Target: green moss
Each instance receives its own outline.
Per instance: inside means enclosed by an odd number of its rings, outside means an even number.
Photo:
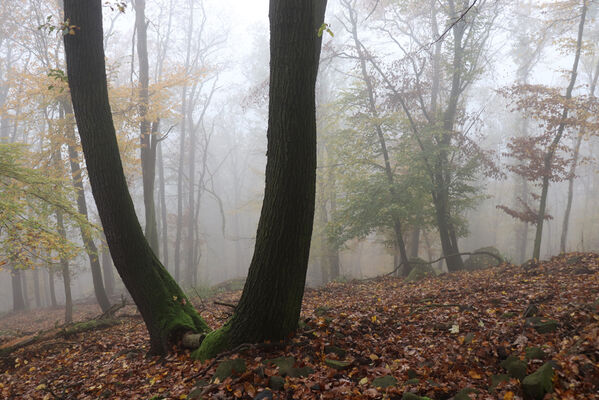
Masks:
[[[535,400],[539,400],[543,399],[546,393],[551,393],[553,390],[553,376],[554,374],[552,362],[547,362],[532,374],[527,376],[522,382],[522,388],[525,395],[528,398]]]
[[[501,262],[496,258],[488,254],[482,254],[474,254],[464,261],[464,269],[470,271],[478,270],[496,266]],[[472,253],[485,252],[490,253],[495,255],[502,259],[501,253],[494,247],[485,247],[478,249]]]
[[[198,349],[191,353],[191,357],[197,360],[204,361],[214,357],[228,348],[230,344],[230,324],[228,323],[222,327],[209,333],[204,340]]]

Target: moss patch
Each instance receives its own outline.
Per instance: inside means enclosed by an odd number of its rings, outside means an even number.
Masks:
[[[198,349],[191,353],[192,359],[203,361],[214,357],[228,348],[230,344],[230,324],[228,323],[222,327],[209,333],[204,340]]]

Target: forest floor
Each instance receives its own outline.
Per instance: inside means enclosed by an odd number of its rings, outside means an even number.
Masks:
[[[524,396],[519,379],[508,377],[501,363],[509,356],[522,362],[524,371],[510,371],[513,376],[532,374],[549,359],[556,371],[553,378],[554,396],[560,399],[599,399],[599,254],[571,253],[544,262],[530,269],[506,265],[480,271],[446,274],[412,283],[389,277],[372,280],[330,284],[318,290],[308,289],[305,295],[299,332],[284,344],[252,346],[215,361],[191,361],[188,351],[174,352],[164,359],[144,357],[149,341],[143,322],[132,305],[118,311],[119,324],[106,329],[59,337],[26,347],[0,359],[0,398],[5,399],[218,399],[321,398],[328,399],[397,398],[418,398],[405,393],[437,399],[518,399]],[[4,316],[0,321],[0,347],[8,344],[23,332],[53,328],[64,312],[59,309]],[[221,325],[231,311],[230,307],[214,304],[213,300],[234,303],[241,293],[233,292],[195,302],[203,317],[214,327]],[[97,306],[77,306],[76,318],[83,320],[98,314]],[[227,378],[225,369],[232,364],[237,373]],[[527,312],[544,318],[527,319],[522,316]],[[548,325],[549,333],[539,333],[536,328]]]

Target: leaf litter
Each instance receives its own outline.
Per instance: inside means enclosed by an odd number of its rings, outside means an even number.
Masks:
[[[141,319],[132,306],[124,308],[117,315],[122,323],[113,327],[55,339],[26,347],[0,359],[0,399],[154,399],[270,399],[394,399],[427,397],[431,399],[523,399],[524,395],[519,380],[505,369],[506,360],[519,361],[519,373],[533,374],[550,359],[556,372],[553,378],[553,395],[561,399],[599,399],[599,255],[590,253],[570,253],[542,262],[531,268],[504,264],[490,269],[441,275],[410,283],[392,277],[344,283],[331,283],[321,289],[306,289],[298,332],[286,342],[247,346],[215,363],[192,361],[187,350],[175,350],[164,358],[146,358],[148,337]],[[3,317],[0,321],[0,348],[31,329],[50,329],[61,316],[62,310],[44,310]],[[231,308],[215,304],[212,300],[235,303],[241,292],[218,294],[218,299],[195,301],[198,310],[211,326],[219,327],[230,314]],[[215,376],[218,365],[231,359],[245,367],[222,379]],[[78,306],[79,318],[98,314],[96,305]],[[552,328],[537,329],[535,322],[553,321]]]

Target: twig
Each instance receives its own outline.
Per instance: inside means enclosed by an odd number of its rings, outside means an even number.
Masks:
[[[235,309],[237,306],[238,305],[230,303],[218,301],[213,301],[214,304],[219,305],[226,306]]]
[[[425,48],[428,48],[433,45],[444,39],[450,30],[462,20],[463,20],[468,13],[476,4],[478,0],[474,0],[472,4],[468,7],[466,9],[453,23],[451,23],[449,27],[447,27],[445,31],[435,40],[434,41],[422,46],[421,50]]]
[[[488,255],[496,259],[500,264],[505,261],[499,256],[493,253],[485,251],[478,251],[476,252],[468,252],[458,253],[441,257],[435,260],[429,261],[428,262],[424,261],[419,261],[413,260],[408,262],[411,264],[432,264],[447,258],[455,256],[470,255],[477,255],[481,254],[484,255]],[[389,276],[393,274],[397,271],[403,266],[403,262],[399,262],[401,263],[392,271],[388,273],[379,276],[368,278],[363,279],[360,281],[366,281],[376,279],[380,277],[384,277]]]

